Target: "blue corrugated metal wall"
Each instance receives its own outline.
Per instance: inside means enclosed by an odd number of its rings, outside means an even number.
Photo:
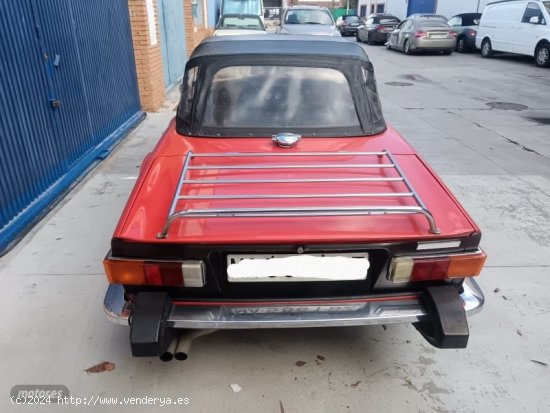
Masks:
[[[138,93],[127,0],[0,0],[0,253],[26,228],[98,158],[103,156],[111,146],[142,118]]]

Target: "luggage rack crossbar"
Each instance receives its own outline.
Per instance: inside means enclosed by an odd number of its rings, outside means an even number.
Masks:
[[[197,166],[190,166],[187,170],[220,170],[222,169],[229,170],[270,169],[268,170],[283,169],[319,169],[319,165],[299,164],[285,165],[265,164],[263,165],[219,165]],[[322,169],[358,168],[374,168],[378,169],[383,168],[394,168],[394,164],[326,164],[322,165]]]
[[[317,178],[291,179],[293,178],[285,179],[263,179],[259,180],[249,179],[221,179],[217,180],[197,179],[191,179],[182,181],[185,184],[240,184],[273,183],[316,183],[353,182],[390,182],[403,181],[403,179],[399,177],[390,177],[386,178]]]
[[[416,192],[391,153],[385,150],[378,152],[317,152],[265,153],[254,152],[242,153],[187,153],[165,225],[156,238],[162,239],[167,238],[170,227],[175,220],[184,218],[225,217],[272,217],[394,215],[421,214],[427,219],[431,233],[436,234],[440,232],[431,213]],[[341,182],[355,183],[370,182],[402,182],[408,191],[390,192],[324,193],[290,194],[232,194],[182,195],[183,186],[206,185],[214,186],[228,184],[283,184],[306,183],[338,183]],[[241,207],[225,208],[190,208],[177,210],[178,201],[221,200],[314,199],[332,199],[334,198],[365,198],[369,199],[412,198],[416,205],[402,206],[391,205],[385,206],[351,206],[339,207],[329,206],[245,208]],[[367,169],[393,170],[396,176],[364,177],[342,178],[338,177],[316,178],[220,179],[201,179],[188,177],[190,171],[227,170],[327,170],[340,169]],[[331,157],[344,156],[374,156],[378,158],[378,163],[350,164],[343,163],[317,164],[276,164],[190,165],[194,158],[264,158],[309,157],[313,156]]]

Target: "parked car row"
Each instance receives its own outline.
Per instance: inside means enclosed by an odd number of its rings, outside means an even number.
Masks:
[[[483,13],[466,13],[457,15],[448,20],[444,16],[432,14],[414,14],[401,22],[394,16],[386,14],[371,15],[366,21],[357,28],[356,38],[358,42],[366,42],[370,44],[385,43],[388,49],[396,49],[408,54],[426,50],[433,51],[440,51],[446,54],[451,54],[453,50],[463,53],[475,49],[480,49],[482,57],[489,58],[500,52],[519,54],[534,57],[536,66],[550,68],[550,0],[511,0],[509,1],[498,1],[488,4]]]
[[[499,52],[515,53],[534,57],[536,66],[550,68],[550,0],[511,0],[490,2],[482,13],[465,13],[456,15],[449,19],[444,16],[435,14],[412,14],[403,21],[392,15],[380,13],[370,15],[364,22],[358,15],[341,16],[335,22],[328,8],[316,6],[294,6],[286,8],[282,13],[281,22],[276,31],[280,34],[303,34],[337,36],[355,35],[357,42],[366,42],[371,45],[384,44],[390,49],[400,50],[407,54],[411,54],[422,51],[438,51],[449,55],[455,50],[462,53],[479,48],[483,57],[488,58]],[[260,17],[249,15],[228,15],[221,17],[215,36],[247,33],[252,34],[267,33]]]
[[[449,20],[443,16],[432,14],[413,14],[403,21],[392,15],[386,14],[379,14],[371,15],[358,29],[356,37],[357,41],[366,42],[371,45],[378,44],[385,44],[390,49],[395,49],[403,51],[408,54],[426,50],[443,52],[445,54],[451,54],[453,50],[465,52],[475,46],[475,26],[479,23],[480,13],[470,13],[455,16]]]
[[[388,48],[401,50],[408,54],[423,50],[430,50],[441,51],[446,54],[450,54],[455,49],[461,52],[465,52],[469,46],[473,47],[474,41],[466,41],[462,38],[472,33],[475,41],[475,30],[466,31],[466,28],[461,26],[463,20],[462,15],[453,17],[449,22],[443,15],[429,14],[413,14],[404,21],[400,21],[397,17],[389,14],[377,13],[369,16],[357,29],[356,38],[358,42],[366,42],[371,45],[380,44],[386,44]],[[464,19],[464,23],[471,22],[473,18]],[[454,27],[449,26],[452,20]],[[460,41],[460,48],[457,47]]]

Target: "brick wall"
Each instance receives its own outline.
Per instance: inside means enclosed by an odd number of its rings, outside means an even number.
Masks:
[[[193,6],[192,4],[193,0],[184,0],[184,14],[186,34],[187,55],[190,56],[195,47],[206,37],[213,35],[214,28],[205,27],[204,18],[206,11],[204,8],[204,0],[194,0],[198,3],[198,7],[203,8],[202,13],[202,18],[193,17]],[[207,12],[213,13],[216,11],[210,10]]]
[[[163,75],[163,66],[160,44],[160,35],[158,26],[157,5],[156,0],[151,1],[154,11],[154,15],[156,39],[156,44],[151,44],[151,40],[146,0],[128,0],[133,42],[139,91],[142,109],[146,111],[157,111],[161,106],[165,98],[165,91]]]
[[[136,65],[138,85],[142,108],[146,111],[158,111],[165,99],[165,89],[163,75],[163,66],[158,19],[157,0],[150,1],[153,7],[156,38],[156,44],[151,44],[151,34],[149,30],[149,24],[147,8],[147,0],[128,0]],[[215,10],[205,11],[205,0],[195,0],[202,11],[199,17],[193,17],[193,0],[181,0],[184,4],[184,19],[186,35],[187,52],[190,56],[196,46],[205,38],[213,34],[214,28],[208,28],[205,24],[206,12],[215,13]]]

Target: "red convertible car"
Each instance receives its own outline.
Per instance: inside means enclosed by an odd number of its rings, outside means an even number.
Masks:
[[[406,141],[383,119],[372,64],[361,46],[343,39],[267,35],[205,39],[187,62],[177,114],[154,149],[143,161],[140,174],[113,236],[112,247],[104,262],[110,284],[103,304],[111,320],[129,326],[132,355],[185,359],[192,338],[210,330],[229,329],[349,326],[411,322],[432,345],[442,348],[466,348],[469,334],[466,316],[477,312],[483,305],[483,295],[473,278],[480,273],[487,255],[479,248],[481,232],[443,182]]]

